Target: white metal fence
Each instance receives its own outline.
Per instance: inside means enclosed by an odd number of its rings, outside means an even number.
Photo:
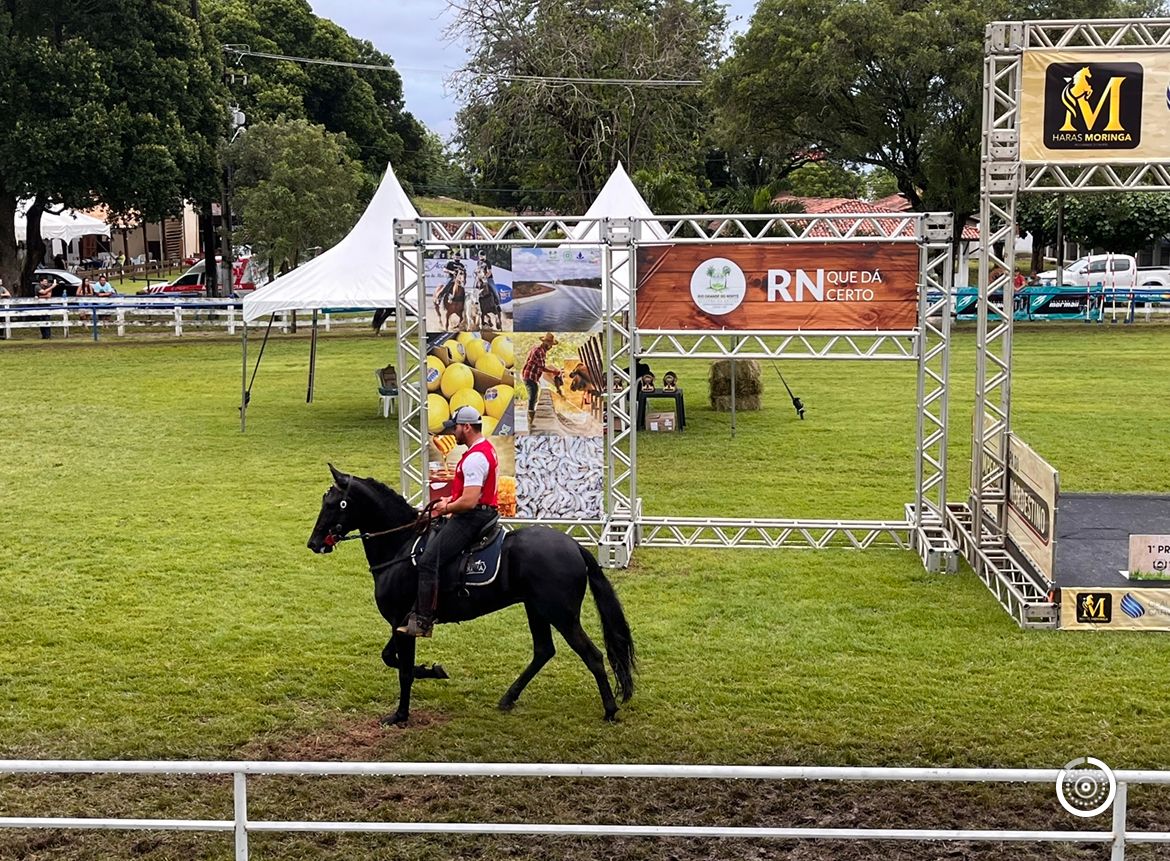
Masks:
[[[1060,769],[912,768],[567,764],[360,762],[98,761],[0,760],[0,775],[36,774],[209,775],[233,777],[233,816],[217,820],[36,817],[0,817],[0,829],[174,830],[234,833],[236,861],[249,858],[248,837],[254,833],[383,833],[408,834],[586,836],[669,838],[727,838],[872,841],[951,841],[969,843],[1027,842],[1110,845],[1113,861],[1123,861],[1129,845],[1170,843],[1170,832],[1131,831],[1127,827],[1127,791],[1132,785],[1170,785],[1170,771],[1115,771],[1116,791],[1108,829],[1063,830],[698,826],[615,824],[252,820],[248,817],[248,776],[315,776],[495,778],[499,777],[560,778],[717,779],[724,780],[1046,784],[1052,787],[1054,805]]]
[[[221,330],[232,336],[243,323],[241,302],[237,300],[186,298],[181,299],[120,297],[113,299],[55,299],[51,300],[19,299],[0,300],[0,333],[7,339],[20,330],[47,328],[52,335],[88,335],[98,341],[100,333],[113,333],[120,337],[136,331],[165,331],[179,338],[188,330]],[[335,326],[369,325],[372,317],[368,311],[329,309],[320,314],[320,326],[329,331]],[[294,325],[293,312],[282,312],[275,316],[273,327],[287,333]],[[311,312],[301,312],[299,320],[306,325],[311,318]]]

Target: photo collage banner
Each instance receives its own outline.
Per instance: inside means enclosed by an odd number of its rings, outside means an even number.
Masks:
[[[432,500],[447,496],[463,449],[449,436],[435,436],[456,408],[470,404],[484,416],[483,433],[491,440],[499,459],[499,499],[501,516],[531,519],[600,519],[602,514],[603,404],[595,395],[596,350],[602,318],[602,265],[600,248],[478,249],[466,254],[456,250],[437,253],[425,261],[427,340],[427,408],[430,439],[429,487]]]

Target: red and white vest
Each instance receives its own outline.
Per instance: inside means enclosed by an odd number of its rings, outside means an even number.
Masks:
[[[461,497],[464,489],[464,481],[463,464],[467,457],[474,452],[479,452],[486,457],[489,469],[480,494],[479,504],[489,505],[494,507],[498,506],[497,476],[498,462],[497,452],[485,436],[475,443],[461,457],[455,471],[455,475],[450,488],[450,495],[453,500]]]

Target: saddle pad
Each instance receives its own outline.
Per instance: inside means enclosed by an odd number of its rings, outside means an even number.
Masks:
[[[504,526],[500,526],[486,539],[478,543],[460,556],[458,560],[442,565],[440,576],[441,588],[460,587],[482,587],[493,583],[498,575],[502,554],[504,539],[511,530]],[[417,538],[412,548],[411,555],[412,562],[416,564],[419,557],[425,548],[430,532]]]

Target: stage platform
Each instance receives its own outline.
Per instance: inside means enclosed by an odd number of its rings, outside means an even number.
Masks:
[[[1132,581],[1118,573],[1128,567],[1129,534],[1170,534],[1170,495],[1095,494],[1061,492],[1056,520],[1055,586],[1062,588],[1109,588],[1122,589],[1131,587],[1170,589],[1170,581]]]

